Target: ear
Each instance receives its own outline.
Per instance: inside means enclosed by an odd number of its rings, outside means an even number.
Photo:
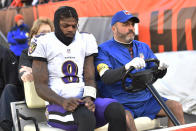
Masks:
[[[116,28],[113,24],[112,29],[112,31],[115,32]]]

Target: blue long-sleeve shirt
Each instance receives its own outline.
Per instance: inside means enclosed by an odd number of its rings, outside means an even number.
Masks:
[[[8,43],[10,43],[10,50],[12,50],[16,56],[20,56],[23,49],[27,48],[28,47],[28,43],[29,29],[27,25],[25,24],[21,24],[23,25],[17,26],[17,25],[13,27],[10,31],[9,33],[8,31],[7,40],[8,38]]]
[[[144,57],[144,59],[157,58],[147,44],[144,43],[139,41],[133,40],[133,48],[132,46],[133,52],[133,59],[131,56],[128,48],[119,43],[113,39],[100,44],[99,47],[98,56],[96,57],[95,62],[96,69],[99,64],[105,64],[111,69],[115,69],[119,68],[123,66],[127,63],[129,62],[136,57],[140,57],[141,53]],[[122,85],[121,81],[108,85],[104,84],[99,78],[96,79],[99,81],[97,81],[99,92],[101,96],[106,97],[113,98],[119,101],[120,103],[125,104],[131,104],[133,108],[134,107],[139,107],[141,102],[144,102],[148,100],[152,97],[151,93],[146,89],[142,91],[134,93],[129,93],[125,91],[122,87]],[[129,80],[126,80],[127,84],[131,82],[130,78]],[[150,65],[145,68],[149,68]]]

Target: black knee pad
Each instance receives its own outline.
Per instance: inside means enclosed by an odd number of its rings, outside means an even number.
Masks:
[[[106,109],[104,113],[106,120],[115,119],[126,119],[125,114],[125,112],[123,106],[119,103],[115,102],[110,104],[109,105]]]
[[[73,114],[74,118],[75,121],[78,126],[79,129],[77,130],[84,130],[82,131],[87,130],[85,131],[93,130],[95,128],[96,124],[96,119],[94,113],[87,109],[87,106],[86,108],[83,104],[81,107],[80,105]]]
[[[106,109],[104,113],[105,118],[109,124],[109,126],[108,131],[126,131],[126,120],[125,111],[122,105],[118,103],[111,103]]]

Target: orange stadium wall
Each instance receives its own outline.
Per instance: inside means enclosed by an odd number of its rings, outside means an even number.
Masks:
[[[8,9],[0,10],[0,18],[1,20],[0,25],[0,29],[6,36],[7,33],[14,24],[14,15],[18,12],[24,15],[25,21],[31,28],[34,19],[42,17],[48,17],[52,19],[55,11],[59,6],[65,5],[74,7],[77,11],[80,18],[110,18],[116,12],[120,10],[129,10],[132,14],[137,15],[140,20],[138,27],[139,31],[138,39],[146,43],[151,47],[154,52],[174,51],[189,50],[196,50],[196,0],[70,0],[68,1],[63,1],[54,3],[50,3],[36,6],[29,7],[25,7],[20,9]],[[101,25],[97,25],[95,21],[94,26],[103,26]],[[98,29],[97,32],[102,34],[106,32],[101,32],[100,33]],[[110,26],[110,24],[104,26]]]

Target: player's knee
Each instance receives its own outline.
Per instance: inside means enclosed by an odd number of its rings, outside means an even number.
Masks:
[[[89,113],[91,114],[86,115],[88,114],[84,115],[81,116],[81,121],[87,124],[94,125],[95,125],[96,121],[94,114]]]
[[[176,101],[172,100],[170,100],[169,105],[169,106],[171,109],[172,110],[176,112],[181,112],[182,110],[182,104]]]
[[[178,102],[175,102],[175,107],[178,109],[182,109],[182,104]]]
[[[94,126],[96,125],[96,120],[93,112],[92,112],[87,109],[86,111],[82,111],[84,112],[80,114],[79,119],[79,123],[82,124]]]
[[[94,130],[96,125],[96,120],[94,114],[94,113],[89,110],[84,106],[82,106],[78,108],[74,113],[74,118],[76,123],[78,127],[78,130],[87,131]]]
[[[104,113],[105,116],[108,121],[111,120],[118,120],[116,121],[121,120],[125,120],[125,112],[123,106],[120,104],[115,102],[110,104],[109,105],[106,109]]]

